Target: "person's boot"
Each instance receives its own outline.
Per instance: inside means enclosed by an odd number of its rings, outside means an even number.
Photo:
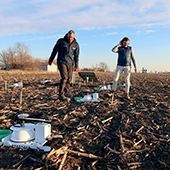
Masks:
[[[65,89],[66,83],[65,82],[61,83],[60,81],[59,92],[58,100],[59,99],[61,101],[67,101],[67,97],[65,95]]]
[[[129,93],[126,93],[126,96],[129,101],[130,99]]]
[[[71,93],[67,93],[64,95],[68,98],[71,98],[72,97]]]
[[[73,97],[72,96],[70,92],[65,88],[64,90],[65,92],[65,96],[69,98]]]
[[[67,84],[64,90],[65,94],[66,97],[71,98],[72,96],[70,90],[70,84]]]
[[[63,95],[59,95],[58,98],[60,101],[68,101],[68,98],[67,97]]]

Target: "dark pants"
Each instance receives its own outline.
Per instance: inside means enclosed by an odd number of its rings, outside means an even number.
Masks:
[[[62,64],[58,64],[58,68],[60,73],[61,78],[60,82],[59,93],[60,96],[64,96],[69,90],[72,78],[73,68],[73,66],[71,66],[64,64],[60,63]]]

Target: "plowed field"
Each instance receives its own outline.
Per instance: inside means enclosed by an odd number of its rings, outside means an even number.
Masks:
[[[53,125],[53,134],[58,134],[63,135],[63,139],[53,139],[45,144],[53,149],[50,153],[46,153],[40,150],[36,150],[12,147],[0,146],[0,169],[21,169],[28,170],[32,169],[43,170],[49,169],[76,170],[112,170],[116,169],[120,170],[129,169],[155,170],[170,169],[170,75],[152,74],[131,74],[131,81],[132,85],[130,94],[131,100],[125,99],[124,87],[118,87],[113,103],[111,105],[112,91],[103,91],[99,92],[100,103],[91,103],[93,102],[79,103],[74,101],[74,96],[82,96],[88,93],[94,93],[94,87],[100,87],[104,82],[107,84],[112,82],[113,77],[113,73],[96,73],[99,82],[95,84],[88,84],[88,88],[83,82],[76,73],[76,84],[71,87],[71,91],[72,97],[70,101],[62,102],[58,100],[57,87],[59,81],[59,77],[58,73],[31,72],[23,72],[18,71],[14,72],[0,72],[0,129],[8,129],[14,124],[16,124],[16,115],[23,113],[28,113],[31,117],[36,118],[47,119],[55,121]],[[9,87],[5,92],[4,83],[6,80],[8,85],[23,80],[22,99],[22,105],[19,100],[20,88],[16,87]],[[53,83],[44,85],[39,82],[47,79],[51,79]],[[124,83],[122,75],[118,83]]]

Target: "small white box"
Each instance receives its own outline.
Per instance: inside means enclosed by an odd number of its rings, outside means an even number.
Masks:
[[[46,141],[48,136],[49,137],[51,134],[51,124],[43,123],[38,123],[37,125],[36,123],[35,130],[35,142],[40,144],[44,144]]]

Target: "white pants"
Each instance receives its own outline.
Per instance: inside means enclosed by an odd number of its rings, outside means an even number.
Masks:
[[[113,85],[113,89],[115,92],[117,88],[117,84],[120,76],[123,71],[124,71],[124,75],[125,85],[125,89],[126,93],[129,93],[130,87],[130,75],[131,67],[129,66],[119,66],[117,65],[114,75]]]

